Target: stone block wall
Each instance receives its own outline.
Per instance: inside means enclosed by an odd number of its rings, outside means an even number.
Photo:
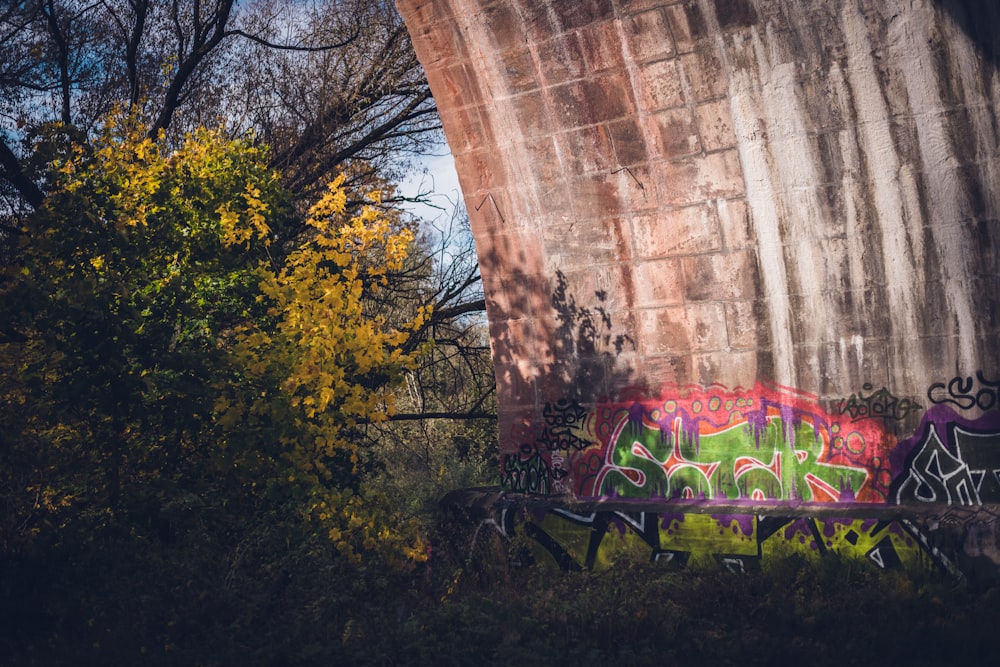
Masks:
[[[498,388],[503,486],[510,491],[587,500],[625,499],[724,503],[973,505],[1000,502],[1000,75],[1000,5],[968,0],[396,0],[434,93],[469,211],[484,280]]]

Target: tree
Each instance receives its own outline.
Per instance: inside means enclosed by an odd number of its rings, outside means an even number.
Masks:
[[[151,2],[147,0],[24,0],[0,11],[0,262],[12,262],[24,215],[45,201],[50,142],[36,140],[52,121],[75,138],[87,137],[113,108],[150,117],[149,136],[163,132],[166,143],[176,146],[191,129],[223,120],[225,135],[275,147],[268,157],[301,209],[321,195],[325,183],[344,173],[348,191],[383,190],[381,205],[386,212],[401,199],[390,184],[404,172],[408,156],[439,140],[438,121],[429,89],[402,22],[389,0],[257,0],[241,3],[225,0]],[[384,306],[394,298],[436,301],[435,313],[422,330],[425,336],[466,312],[483,312],[476,262],[460,262],[462,273],[427,266],[435,252],[442,261],[447,240],[437,247],[421,246],[426,262],[411,261],[404,272],[394,272],[391,289],[383,290],[378,303]],[[306,226],[291,224],[278,231],[281,243],[311,232]],[[346,207],[352,211],[366,204],[363,197],[350,197]]]
[[[29,538],[44,525],[61,527],[47,536],[56,539],[109,528],[151,535],[174,524],[169,512],[195,504],[220,516],[252,511],[279,499],[304,520],[318,521],[345,555],[378,547],[419,558],[412,533],[392,538],[391,521],[353,497],[351,478],[358,475],[356,447],[341,431],[355,423],[385,420],[394,408],[390,389],[418,359],[407,341],[427,316],[425,309],[393,328],[363,305],[385,283],[387,272],[402,265],[413,235],[371,206],[349,217],[342,177],[308,212],[306,223],[315,233],[291,247],[277,248],[271,241],[294,215],[278,175],[266,165],[266,152],[246,141],[225,139],[219,131],[192,132],[175,151],[149,136],[141,125],[128,117],[114,119],[94,143],[66,142],[55,132],[50,194],[28,222],[21,261],[7,276],[1,315],[15,332],[0,343],[4,380],[3,455],[34,471],[11,525],[25,527],[6,542]]]
[[[27,0],[0,6],[0,600],[0,657],[11,638],[27,647],[54,647],[28,662],[157,662],[204,662],[196,641],[185,660],[174,655],[192,633],[233,634],[232,657],[279,655],[297,637],[323,627],[356,639],[355,610],[380,604],[373,592],[394,584],[393,600],[413,594],[413,580],[391,578],[424,560],[423,528],[412,521],[413,503],[392,494],[405,488],[377,476],[391,456],[397,482],[407,462],[394,447],[402,438],[436,457],[471,448],[456,428],[423,416],[488,417],[492,391],[484,334],[475,317],[483,308],[471,238],[460,253],[467,261],[442,262],[456,245],[430,243],[393,207],[400,200],[391,184],[406,167],[406,157],[439,137],[433,102],[398,15],[388,0],[166,0]],[[409,492],[421,489],[421,469],[413,467]],[[308,638],[296,651],[329,650]]]
[[[397,180],[406,166],[405,155],[420,151],[437,140],[438,119],[425,77],[413,50],[403,22],[390,3],[383,0],[301,3],[274,0],[256,5],[256,14],[250,30],[267,40],[249,42],[232,75],[229,95],[240,102],[239,123],[258,132],[265,141],[276,148],[273,164],[284,172],[288,186],[295,192],[309,191],[349,161],[355,165],[354,179],[363,179],[375,174]],[[276,50],[271,46],[278,42],[301,44],[302,48]],[[343,48],[322,48],[328,44],[345,44]]]
[[[357,642],[386,619],[383,602],[421,599],[424,579],[404,576],[426,558],[426,526],[412,520],[420,503],[398,496],[401,491],[424,500],[446,482],[435,464],[408,468],[398,444],[422,451],[423,460],[489,448],[489,419],[476,434],[425,415],[488,417],[493,389],[483,330],[475,318],[483,307],[471,238],[452,262],[453,243],[428,241],[394,206],[399,200],[391,184],[426,139],[437,139],[433,103],[399,17],[388,0],[254,0],[28,0],[0,5],[0,621],[0,663],[19,652],[29,664],[206,663],[205,647],[227,638],[218,663],[288,661],[290,656],[338,655],[339,642],[315,639],[321,631]]]
[[[0,185],[12,210],[38,207],[45,194],[32,143],[23,141],[36,129],[54,120],[89,132],[116,106],[144,113],[150,120],[151,137],[164,130],[173,142],[195,127],[225,120],[232,137],[254,131],[258,141],[278,147],[270,157],[294,192],[318,195],[317,186],[358,161],[354,174],[369,175],[390,169],[389,155],[416,149],[439,129],[431,95],[400,18],[389,0],[329,0],[305,3],[293,0],[171,0],[162,3],[149,0],[26,0],[0,8],[0,166]]]

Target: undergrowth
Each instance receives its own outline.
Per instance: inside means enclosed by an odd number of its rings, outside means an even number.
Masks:
[[[563,572],[537,566],[520,566],[522,544],[502,541],[493,530],[480,532],[475,543],[444,525],[430,561],[413,572],[391,571],[376,563],[352,565],[317,551],[289,560],[285,572],[225,571],[183,546],[188,560],[199,568],[178,569],[158,551],[115,554],[114,560],[4,562],[0,574],[0,665],[323,665],[384,666],[681,665],[742,665],[808,664],[813,666],[869,664],[944,665],[991,656],[1000,612],[1000,589],[958,584],[943,576],[882,572],[866,562],[824,557],[817,562],[793,557],[770,561],[762,571],[735,575],[723,569],[669,569],[658,564],[622,560],[603,572]]]
[[[760,572],[735,574],[722,569],[668,570],[653,563],[622,562],[606,572],[567,572],[509,566],[497,546],[492,560],[468,561],[450,581],[442,581],[433,602],[413,611],[392,633],[391,646],[378,651],[385,661],[366,664],[421,665],[607,665],[624,661],[634,665],[749,665],[800,664],[837,666],[873,663],[937,666],[992,655],[995,626],[1000,617],[1000,590],[966,587],[942,575],[916,576],[879,570],[865,562],[828,556],[817,562],[791,557],[774,562]],[[362,650],[351,657],[360,665],[371,655]]]

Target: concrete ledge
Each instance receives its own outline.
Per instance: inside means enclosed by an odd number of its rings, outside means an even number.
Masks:
[[[759,568],[766,560],[794,555],[814,559],[830,553],[846,558],[856,558],[882,570],[902,570],[914,573],[940,571],[965,583],[995,583],[1000,577],[1000,505],[952,506],[937,504],[894,505],[851,503],[708,502],[695,500],[582,500],[507,492],[496,487],[454,490],[441,500],[443,510],[478,533],[488,526],[507,539],[525,536],[533,562],[568,570],[609,568],[624,558],[662,562],[671,567],[703,567],[712,563],[738,572]]]

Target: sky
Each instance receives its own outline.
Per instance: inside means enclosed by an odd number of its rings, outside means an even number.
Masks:
[[[418,166],[410,176],[399,185],[401,193],[407,196],[414,196],[423,190],[432,193],[427,197],[432,205],[410,204],[404,207],[415,215],[426,220],[433,220],[441,216],[450,217],[454,208],[462,199],[460,187],[452,156],[446,145],[442,145],[435,154],[425,156],[420,159],[422,165]]]

